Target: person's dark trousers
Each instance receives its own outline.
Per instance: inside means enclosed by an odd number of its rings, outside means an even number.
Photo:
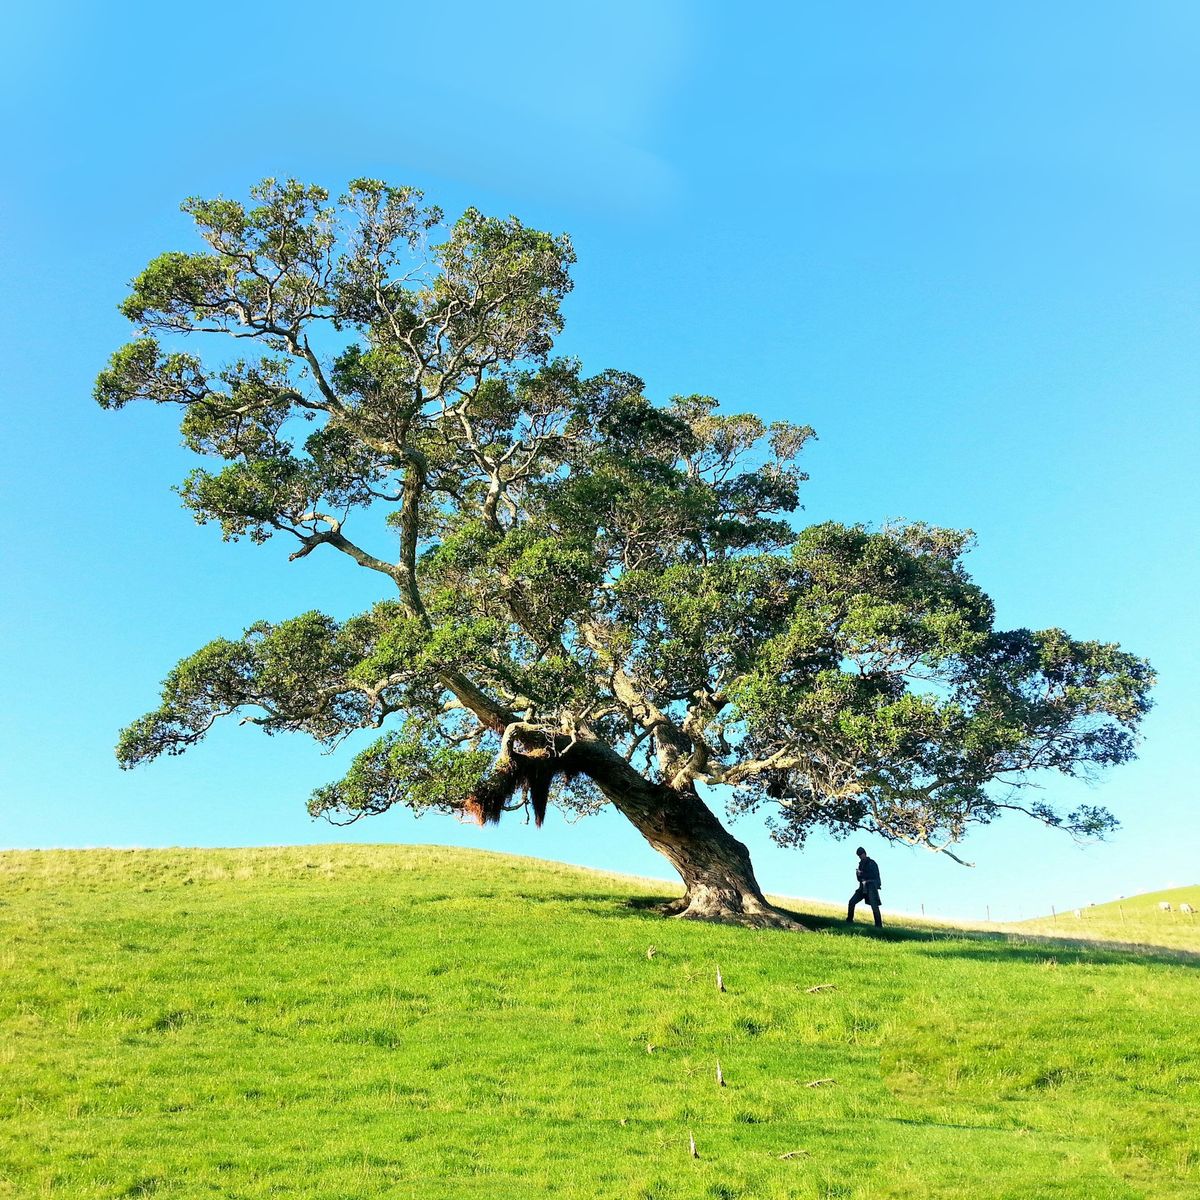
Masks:
[[[880,909],[880,901],[878,889],[873,883],[863,883],[856,891],[849,900],[847,917],[847,922],[853,922],[855,907],[860,901],[866,901],[872,910],[875,927],[882,927],[882,921]]]

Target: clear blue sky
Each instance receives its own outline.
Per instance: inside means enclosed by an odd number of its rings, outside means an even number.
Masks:
[[[193,246],[177,204],[186,194],[238,194],[263,175],[292,175],[338,188],[357,174],[416,184],[451,213],[470,203],[575,237],[579,261],[562,350],[643,375],[653,396],[706,391],[735,408],[815,425],[805,518],[853,521],[908,516],[978,531],[972,567],[1008,626],[1063,626],[1078,636],[1117,640],[1154,661],[1162,676],[1141,759],[1093,788],[1055,784],[1048,798],[1105,803],[1125,821],[1110,845],[1089,849],[1013,819],[978,833],[966,845],[973,872],[921,852],[878,846],[887,902],[897,909],[1010,917],[1197,879],[1197,592],[1200,201],[1200,8],[1191,3],[698,4],[612,0],[606,4],[265,4],[237,12],[183,5],[27,5],[7,16],[0,79],[6,144],[0,202],[4,529],[1,846],[234,844],[343,840],[456,842],[654,875],[670,871],[618,817],[481,831],[444,818],[391,814],[343,831],[308,821],[303,800],[346,762],[301,740],[228,727],[189,755],[121,774],[111,754],[117,728],[155,703],[158,682],[175,660],[211,638],[317,606],[344,616],[375,598],[365,574],[318,554],[288,565],[286,546],[224,546],[213,529],[195,527],[169,490],[188,468],[169,412],[102,413],[89,398],[93,376],[129,330],[115,310],[128,280],[156,252]],[[850,889],[853,844],[815,838],[803,854],[776,850],[751,820],[738,825],[770,890],[839,898]]]

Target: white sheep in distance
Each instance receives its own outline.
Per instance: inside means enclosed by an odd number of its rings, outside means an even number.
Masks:
[[[1161,901],[1158,905],[1159,910],[1165,912],[1172,912],[1172,906],[1169,901]]]
[[[1190,903],[1184,902],[1179,905],[1179,912],[1190,915],[1196,913],[1194,908]]]

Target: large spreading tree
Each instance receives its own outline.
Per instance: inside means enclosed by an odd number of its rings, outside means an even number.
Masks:
[[[293,559],[334,552],[380,577],[379,603],[344,622],[315,611],[208,643],[169,672],[159,707],[124,730],[117,752],[124,767],[187,749],[224,716],[334,744],[358,730],[382,730],[340,780],[316,789],[309,810],[342,822],[402,805],[492,820],[526,806],[540,825],[549,804],[585,814],[611,803],[678,870],[687,892],[673,908],[678,915],[788,925],[761,895],[746,847],[726,830],[698,789],[719,784],[733,812],[765,809],[774,838],[795,846],[817,825],[949,851],[969,827],[1011,810],[1081,835],[1103,834],[1115,821],[1100,807],[1061,813],[1023,790],[1048,771],[1081,774],[1129,759],[1153,678],[1148,664],[1112,644],[1075,640],[1062,631],[996,630],[991,602],[961,566],[970,535],[923,525],[793,525],[808,427],[722,412],[707,395],[651,403],[639,378],[616,370],[585,376],[578,362],[551,355],[574,257],[569,240],[469,210],[448,227],[416,190],[362,178],[335,204],[323,188],[265,180],[246,204],[223,198],[185,202],[206,248],[160,255],[135,280],[121,310],[140,330],[100,374],[95,396],[106,409],[141,400],[179,405],[185,444],[217,465],[193,470],[180,489],[186,507],[229,539],[287,537]],[[230,357],[213,363],[190,351],[200,333],[225,341]],[[348,526],[356,513],[379,543],[369,546]],[[361,513],[384,509],[389,530]]]

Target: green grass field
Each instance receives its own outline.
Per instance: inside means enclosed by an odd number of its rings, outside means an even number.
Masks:
[[[497,855],[428,847],[328,846],[254,850],[0,853],[0,1197],[39,1197],[576,1198],[1020,1198],[1200,1198],[1200,958],[1182,948],[1142,951],[931,927],[851,930],[818,912],[809,935],[670,922],[648,911],[664,885]]]
[[[1014,931],[1062,937],[1096,939],[1149,946],[1166,947],[1200,951],[1200,885],[1142,894],[1110,903],[1087,906],[1005,927]],[[1186,902],[1196,911],[1190,914],[1179,912],[1180,904]],[[1158,906],[1163,901],[1171,904],[1171,912],[1161,911]]]

